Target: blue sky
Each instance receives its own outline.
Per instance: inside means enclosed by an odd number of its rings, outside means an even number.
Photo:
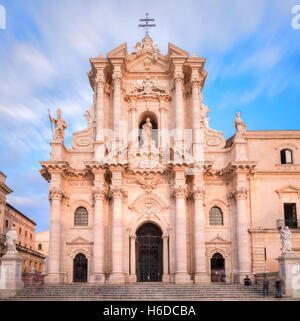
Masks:
[[[151,36],[165,55],[169,41],[191,53],[207,58],[206,67],[208,75],[203,93],[204,102],[209,107],[210,127],[223,131],[227,139],[234,133],[234,113],[239,110],[248,130],[289,130],[300,129],[300,29],[294,30],[291,25],[292,17],[291,8],[300,1],[278,0],[235,0],[153,1],[51,0],[0,0],[0,4],[6,8],[6,29],[0,31],[0,170],[7,175],[7,185],[15,191],[7,198],[11,204],[36,221],[38,232],[49,228],[48,184],[39,174],[39,161],[49,159],[51,133],[47,112],[48,108],[53,112],[59,107],[68,123],[66,134],[66,145],[70,148],[70,139],[73,132],[85,127],[84,111],[92,104],[92,95],[87,76],[90,69],[89,58],[104,54],[126,41],[130,52],[137,40],[141,40],[145,33],[137,27],[138,21],[147,12],[156,19],[157,27],[151,31]]]

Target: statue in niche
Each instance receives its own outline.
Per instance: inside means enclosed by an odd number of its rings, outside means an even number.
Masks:
[[[64,131],[66,127],[67,129],[67,124],[65,120],[62,118],[61,117],[61,111],[58,107],[57,112],[57,118],[52,118],[49,112],[49,115],[48,113],[50,121],[54,124],[55,128],[54,139],[55,142],[59,142],[63,143],[64,141]]]
[[[246,131],[246,126],[245,124],[240,117],[240,112],[237,112],[236,115],[235,122],[234,120],[236,131],[236,137],[243,137],[245,135]]]
[[[156,141],[152,140],[152,129],[153,127],[149,117],[146,118],[146,122],[142,127],[142,137],[143,143],[142,148],[155,147],[155,142]]]
[[[14,226],[12,226],[10,230],[6,233],[6,241],[5,245],[7,246],[7,254],[17,254],[16,245],[15,241],[18,240],[17,232],[16,231]]]
[[[291,249],[291,240],[292,236],[288,226],[283,226],[285,227],[281,227],[280,232],[280,237],[282,245],[282,254],[290,253],[294,253],[293,252]]]

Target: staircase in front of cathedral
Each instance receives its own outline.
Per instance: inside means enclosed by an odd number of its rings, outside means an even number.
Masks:
[[[265,298],[262,294],[262,287],[257,285],[250,288],[245,288],[241,285],[222,284],[202,285],[183,285],[165,284],[142,283],[131,285],[100,285],[98,286],[85,284],[57,285],[43,285],[35,287],[26,287],[19,291],[16,296],[9,300],[89,300],[93,301],[112,300],[182,300],[195,301],[198,300],[257,300],[274,299],[275,292],[273,286],[270,290],[270,296]]]

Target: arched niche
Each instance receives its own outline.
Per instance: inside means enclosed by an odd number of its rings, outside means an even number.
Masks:
[[[145,111],[140,115],[139,120],[138,126],[139,128],[139,146],[141,146],[143,142],[142,141],[142,128],[145,123],[147,118],[150,118],[150,121],[152,125],[152,138],[156,143],[156,147],[158,147],[158,119],[155,113],[151,111]]]

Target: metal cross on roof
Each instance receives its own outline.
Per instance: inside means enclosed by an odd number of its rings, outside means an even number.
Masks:
[[[138,27],[142,27],[145,28],[146,36],[149,36],[149,33],[150,27],[154,27],[157,25],[155,24],[149,24],[150,21],[155,21],[155,19],[151,18],[149,18],[149,14],[147,12],[146,14],[145,13],[146,17],[145,19],[139,19],[140,22],[146,22],[143,24],[139,24]]]

